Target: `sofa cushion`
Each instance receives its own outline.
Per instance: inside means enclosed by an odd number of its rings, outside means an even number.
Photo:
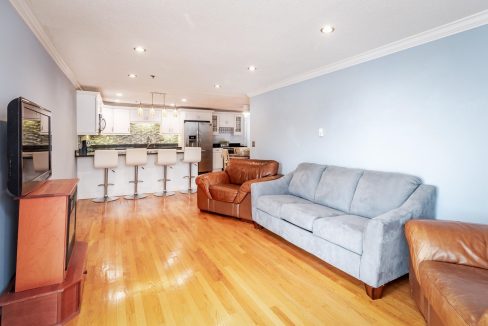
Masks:
[[[337,216],[327,217],[318,219],[314,222],[313,229],[314,235],[361,255],[363,251],[363,234],[370,219],[364,217],[353,215],[341,215]]]
[[[292,179],[289,185],[289,192],[294,195],[304,198],[314,202],[316,189],[319,182],[322,174],[326,167],[327,166],[311,163],[300,163],[296,169],[293,173]]]
[[[295,203],[291,204],[285,204],[282,206],[281,213],[280,217],[285,220],[308,231],[312,231],[313,224],[315,220],[319,218],[324,217],[339,215],[343,215],[344,213],[335,209],[320,205],[312,203]]]
[[[264,196],[260,196],[257,201],[257,209],[265,212],[275,217],[279,218],[281,215],[282,206],[286,204],[301,203],[303,204],[308,203],[310,204],[311,202],[299,197],[291,195],[266,195]]]
[[[363,173],[363,170],[346,168],[333,166],[328,166],[322,175],[315,194],[315,202],[321,204],[346,212],[349,212],[350,206],[359,180]]]
[[[229,184],[218,184],[216,185],[212,185],[209,187],[209,191],[212,197],[212,199],[219,201],[228,202],[233,203],[238,193],[240,187],[239,185]]]
[[[488,290],[488,270],[480,268],[457,264],[433,261],[423,261],[419,266],[420,283],[422,287],[424,294],[432,308],[445,324],[460,325],[487,325],[488,321],[487,296]]]
[[[371,171],[364,171],[364,172],[358,183],[350,208],[349,213],[372,218],[389,211],[402,205],[417,188],[421,183],[420,178],[413,176],[396,173],[392,173]]]

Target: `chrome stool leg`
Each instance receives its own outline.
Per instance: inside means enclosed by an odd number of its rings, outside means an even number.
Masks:
[[[184,178],[188,178],[188,189],[186,190],[180,191],[180,193],[187,194],[191,194],[196,192],[197,190],[192,188],[192,179],[196,178],[194,177],[196,176],[192,176],[192,165],[194,165],[194,163],[189,163],[189,174],[188,176],[184,176]]]
[[[161,192],[154,193],[154,195],[159,197],[170,196],[175,195],[175,192],[173,192],[167,191],[167,181],[171,181],[171,180],[167,178],[167,165],[164,165],[163,168],[163,179],[157,180],[163,182],[163,191]]]
[[[142,182],[144,182],[139,180],[139,166],[136,165],[134,168],[135,173],[134,176],[134,181],[130,181],[130,183],[134,183],[134,193],[133,195],[129,195],[124,197],[125,199],[130,200],[142,199],[147,197],[147,194],[139,194],[138,191],[138,184]]]
[[[118,197],[114,197],[108,196],[108,186],[114,184],[109,184],[108,181],[108,168],[104,168],[104,183],[98,185],[104,187],[104,193],[103,197],[97,198],[92,200],[92,201],[97,203],[108,202],[114,201],[119,199]]]

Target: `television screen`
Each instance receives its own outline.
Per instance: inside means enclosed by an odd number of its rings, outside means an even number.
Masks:
[[[10,192],[15,196],[22,196],[27,194],[32,191],[51,175],[51,112],[42,108],[34,103],[22,98],[19,98],[12,101],[9,105],[8,109],[7,132],[8,142],[9,174],[8,187]]]

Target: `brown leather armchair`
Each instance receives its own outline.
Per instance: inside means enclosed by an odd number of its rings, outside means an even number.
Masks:
[[[231,160],[223,172],[214,172],[201,175],[196,178],[197,190],[197,202],[200,210],[208,211],[252,221],[252,217],[251,198],[250,193],[252,183],[261,182],[277,179],[281,176],[276,174],[279,166],[278,162],[271,160]]]
[[[405,231],[410,251],[410,280],[412,295],[424,317],[429,325],[488,325],[488,225],[472,224],[457,222],[429,220],[412,220],[406,223]]]

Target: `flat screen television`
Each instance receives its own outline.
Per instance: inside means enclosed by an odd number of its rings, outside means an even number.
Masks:
[[[51,166],[51,152],[52,148],[51,135],[51,112],[24,98],[20,97],[11,101],[8,106],[7,113],[7,141],[8,175],[7,186],[8,190],[13,196],[18,197],[24,196],[31,192],[39,186],[47,179],[51,176],[52,171]]]

